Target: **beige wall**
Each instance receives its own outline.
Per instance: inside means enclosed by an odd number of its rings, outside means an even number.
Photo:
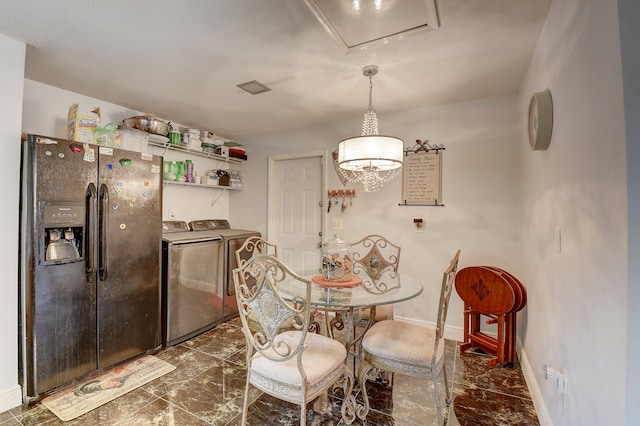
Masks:
[[[640,28],[637,24],[637,18],[640,14],[640,3],[635,0],[618,0],[618,11],[621,40],[621,45],[625,110],[625,124],[627,148],[626,153],[627,175],[628,213],[629,220],[628,231],[629,249],[627,301],[629,307],[627,311],[627,353],[626,418],[627,424],[640,424],[640,405],[636,402],[640,400],[640,334],[637,330],[637,325],[640,321],[640,288],[640,221],[634,219],[640,218],[640,157],[640,103],[640,57],[638,53],[640,36]]]
[[[2,146],[3,164],[3,176],[0,182],[0,191],[2,195],[3,207],[0,211],[0,216],[3,227],[3,243],[0,247],[0,269],[2,276],[0,283],[0,341],[2,345],[0,352],[0,413],[21,403],[21,392],[18,382],[18,307],[16,302],[18,298],[18,210],[20,179],[20,135],[21,109],[16,106],[22,105],[25,55],[26,46],[0,34],[0,57],[2,61],[0,68],[0,141]]]
[[[530,93],[549,88],[553,96],[554,124],[551,146],[544,152],[529,152],[523,147],[522,191],[523,201],[523,278],[528,287],[528,320],[523,330],[523,345],[531,367],[528,379],[540,417],[549,425],[625,425],[625,403],[627,324],[627,238],[628,232],[624,113],[618,19],[615,0],[566,0],[554,2],[542,32],[524,83],[519,104],[524,116]],[[540,366],[544,363],[565,373],[568,381],[567,407],[556,389],[554,380],[543,381]],[[555,228],[561,229],[562,242],[561,253],[555,251]]]

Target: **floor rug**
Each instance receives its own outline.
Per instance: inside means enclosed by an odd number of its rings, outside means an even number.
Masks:
[[[42,404],[44,405],[63,421],[69,421],[86,413],[155,379],[175,369],[174,366],[156,357],[148,355],[112,369],[101,375],[89,379],[84,382],[56,393],[43,399]]]

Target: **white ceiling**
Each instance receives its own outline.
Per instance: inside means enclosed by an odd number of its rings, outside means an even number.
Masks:
[[[385,113],[426,106],[517,94],[540,31],[552,0],[441,0],[437,1],[440,29],[363,49],[347,52],[336,43],[303,0],[0,0],[0,33],[28,44],[25,77],[201,129],[209,129],[224,137],[240,139],[361,116],[368,104],[368,83],[361,70],[364,65],[377,64],[381,70],[373,80],[373,101],[382,125]],[[251,95],[235,86],[251,80],[257,80],[273,89],[263,94]],[[381,0],[401,4],[402,0]]]

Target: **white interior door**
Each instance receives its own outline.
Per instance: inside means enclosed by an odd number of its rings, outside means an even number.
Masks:
[[[322,240],[322,208],[323,168],[322,164],[323,154],[301,158],[273,160],[271,164],[270,197],[273,203],[271,209],[269,222],[270,226],[269,239],[278,245],[278,254],[281,260],[293,270],[297,272],[318,270],[320,264],[321,248],[319,244]]]

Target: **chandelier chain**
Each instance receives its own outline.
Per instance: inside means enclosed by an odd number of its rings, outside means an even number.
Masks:
[[[372,77],[373,76],[369,75],[369,103],[368,108],[369,110],[373,110],[372,97],[372,86],[373,88],[372,81]]]
[[[373,109],[372,98],[372,76],[373,75],[369,74],[369,102],[368,109],[365,111],[361,135],[364,136],[378,135],[378,123],[376,111]]]

